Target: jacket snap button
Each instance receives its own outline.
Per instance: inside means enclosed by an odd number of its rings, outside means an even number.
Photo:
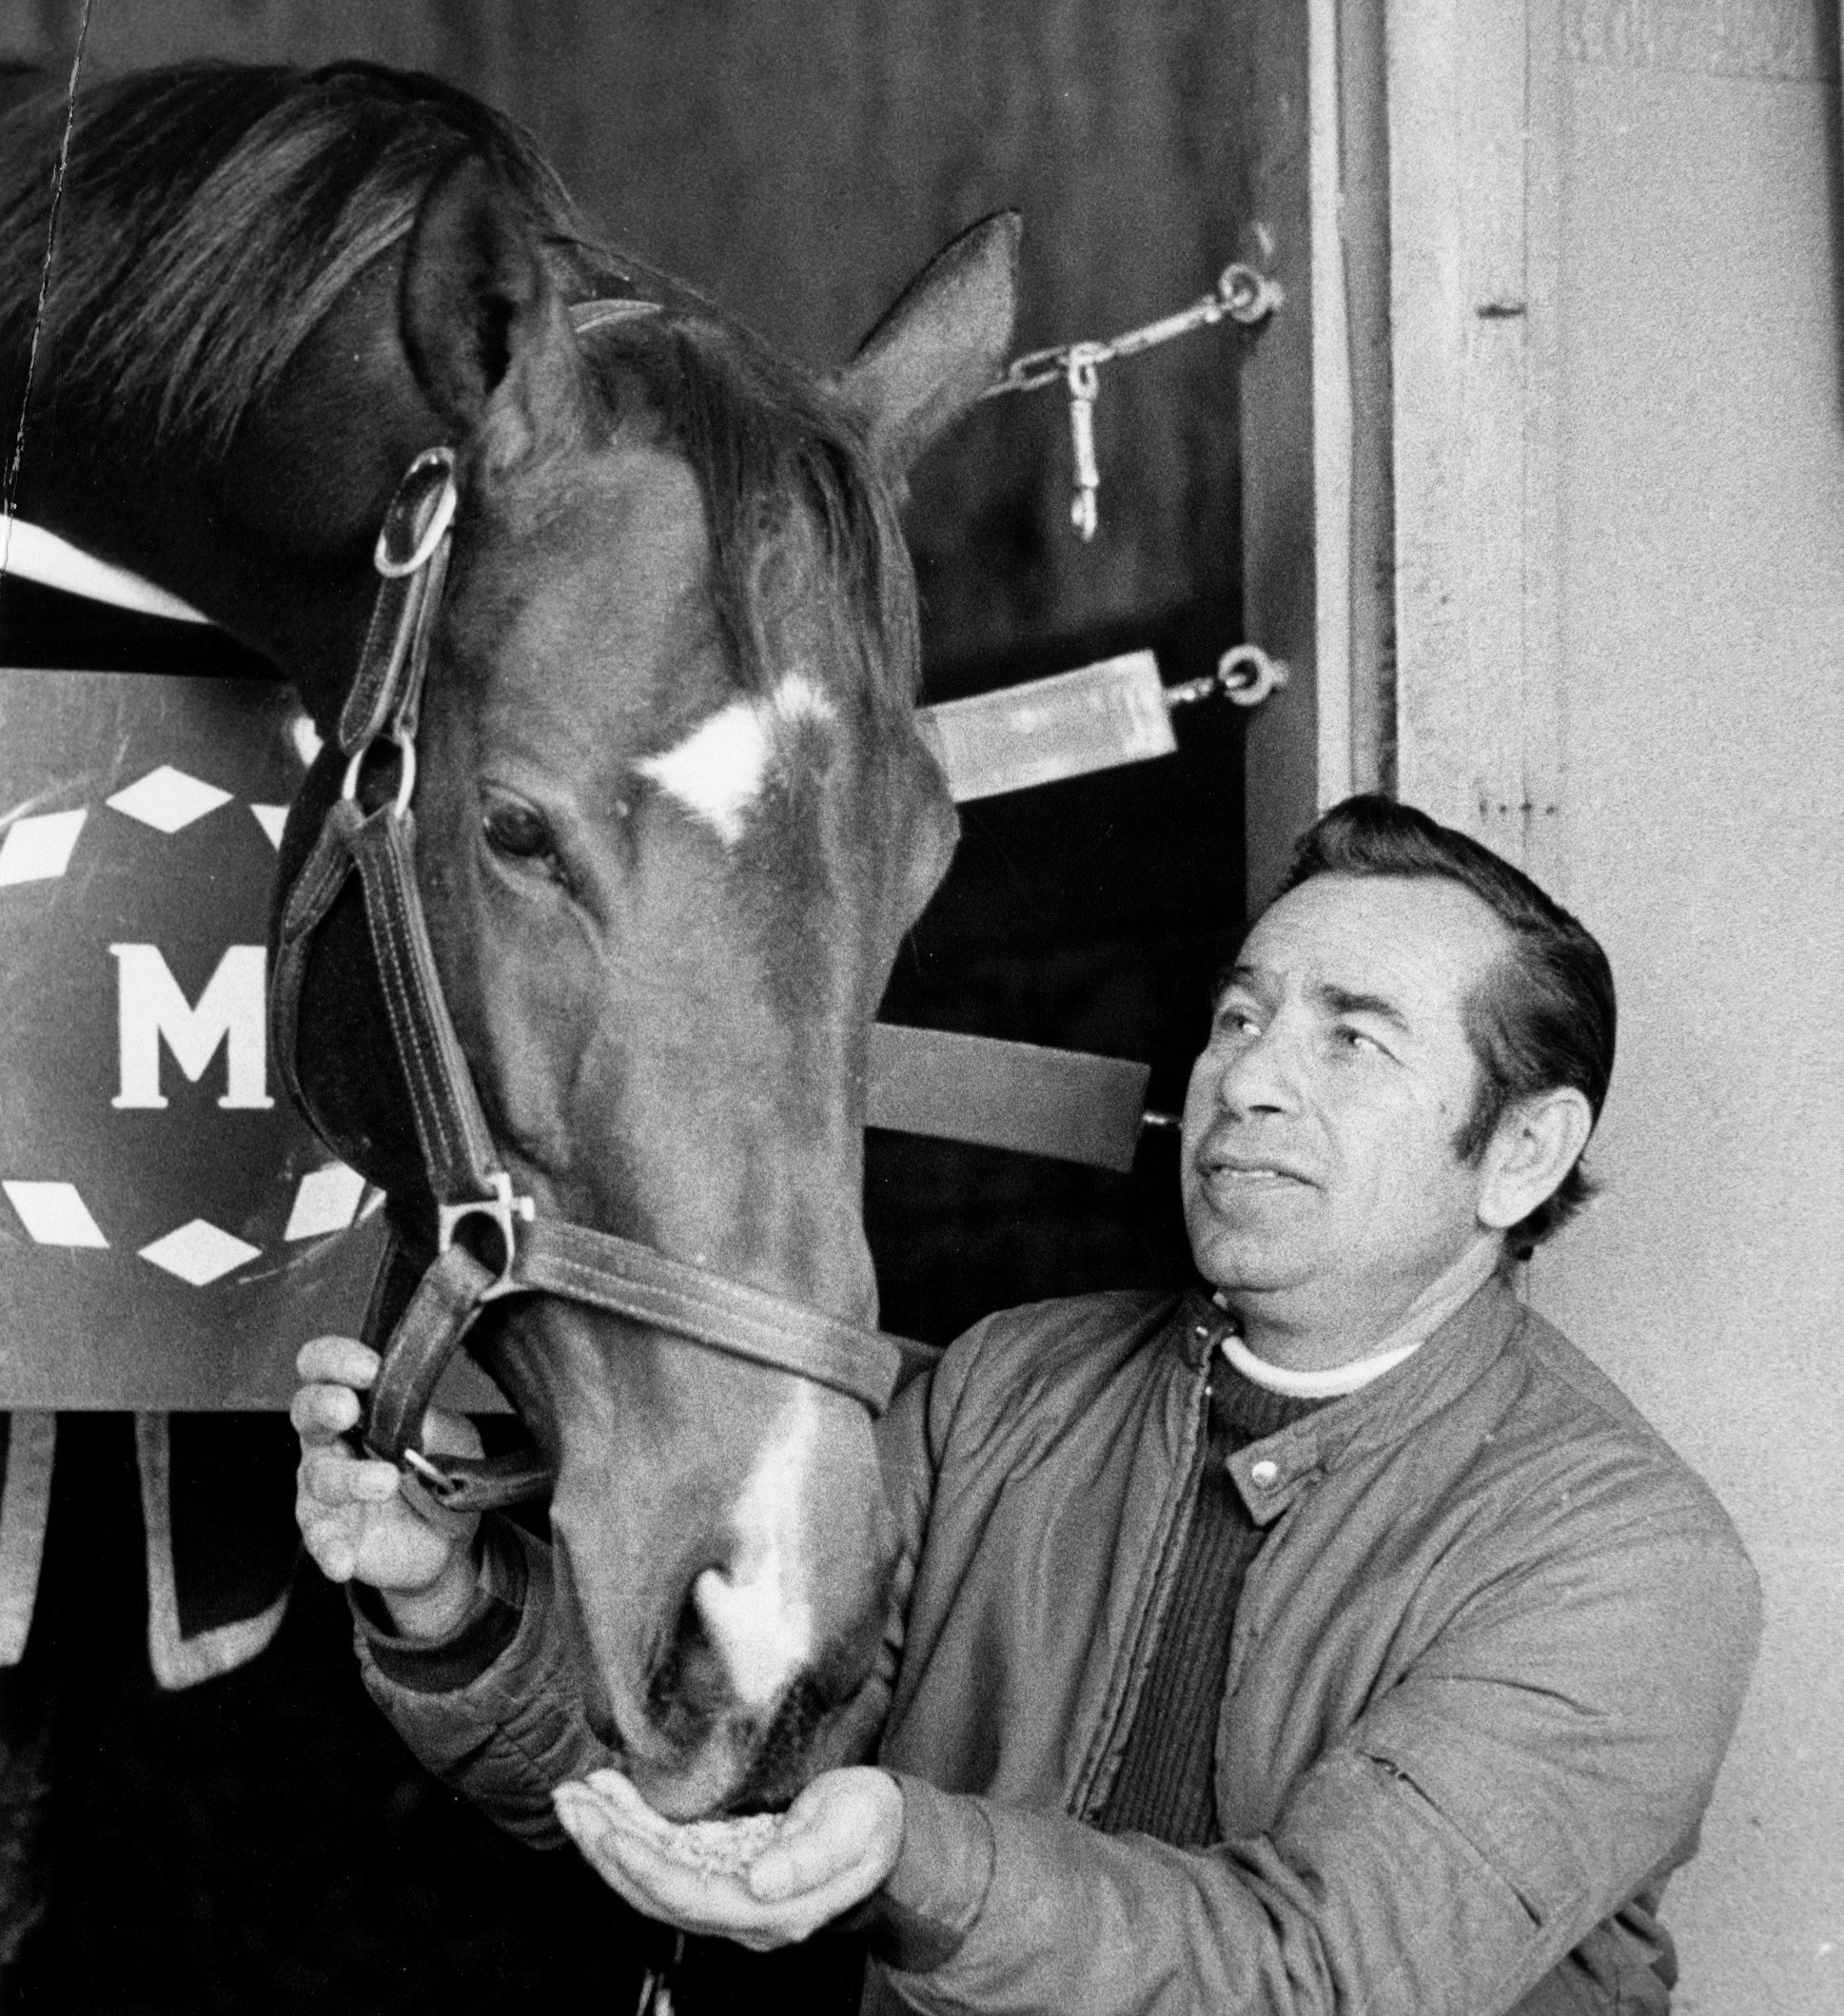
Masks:
[[[1279,1480],[1280,1469],[1278,1463],[1271,1459],[1261,1459],[1252,1464],[1249,1473],[1251,1481],[1257,1489],[1264,1491],[1271,1490]]]

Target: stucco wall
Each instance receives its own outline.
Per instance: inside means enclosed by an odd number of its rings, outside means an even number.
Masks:
[[[1695,1866],[1676,1882],[1667,1912],[1686,1962],[1679,2016],[1834,2016],[1844,2005],[1844,440],[1840,389],[1836,95],[1831,7],[1575,3],[1566,44],[1560,323],[1563,772],[1560,852],[1568,899],[1604,938],[1621,984],[1621,1055],[1596,1160],[1607,1196],[1537,1269],[1537,1299],[1597,1357],[1721,1493],[1764,1577],[1768,1628],[1759,1675]]]

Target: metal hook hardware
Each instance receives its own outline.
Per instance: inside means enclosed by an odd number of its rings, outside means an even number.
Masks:
[[[451,1479],[418,1449],[407,1447],[402,1453],[401,1459],[403,1465],[414,1473],[427,1486],[438,1491],[451,1488]]]
[[[1100,480],[1093,440],[1093,407],[1099,390],[1098,366],[1169,341],[1226,318],[1246,327],[1258,323],[1273,313],[1285,298],[1279,284],[1250,265],[1236,261],[1224,268],[1213,291],[1184,309],[1107,341],[1086,341],[1031,351],[1014,360],[1002,378],[985,391],[984,398],[1035,389],[1062,379],[1069,389],[1075,474],[1070,520],[1085,542],[1093,538],[1099,519],[1095,500]]]
[[[1265,320],[1285,303],[1285,291],[1276,280],[1239,261],[1225,267],[1217,283],[1219,296],[1228,318],[1245,326],[1251,326]]]
[[[1256,707],[1288,683],[1289,668],[1285,661],[1270,657],[1260,646],[1244,642],[1224,653],[1214,673],[1164,689],[1167,707],[1175,708],[1221,695],[1240,707]]]
[[[1071,503],[1071,522],[1084,542],[1093,539],[1098,524],[1096,496],[1101,480],[1094,444],[1093,410],[1099,390],[1099,376],[1092,346],[1079,343],[1070,350],[1066,374],[1069,399],[1074,489]]]
[[[1226,319],[1247,327],[1261,323],[1282,305],[1285,297],[1280,283],[1240,261],[1224,267],[1213,291],[1184,309],[1108,340],[1050,346],[1020,355],[982,397],[990,398],[1036,389],[1061,379],[1078,353],[1096,365],[1137,353]]]
[[[1274,659],[1257,645],[1243,643],[1223,654],[1214,675],[1226,696],[1235,705],[1250,708],[1260,704],[1288,682],[1289,669],[1285,661]]]

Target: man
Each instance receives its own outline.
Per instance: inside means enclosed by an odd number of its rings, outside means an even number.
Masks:
[[[545,1619],[541,1557],[516,1601],[503,1566],[485,1580],[383,1500],[391,1474],[335,1453],[369,1357],[333,1340],[304,1353],[302,1524],[324,1567],[384,1585],[397,1629],[361,1628],[372,1689],[416,1749],[515,1828],[539,1834],[553,1786],[558,1818],[613,1886],[652,1915],[762,1947],[798,1936],[869,1898],[873,2004],[927,2009],[1519,2015],[1666,2010],[1676,1967],[1655,1912],[1664,1877],[1688,1857],[1739,1706],[1758,1627],[1753,1576],[1722,1510],[1599,1371],[1515,1299],[1509,1270],[1583,1201],[1579,1159],[1605,1095],[1614,1045],[1613,981],[1597,943],[1526,878],[1462,835],[1382,799],[1357,798],[1323,817],[1224,982],[1186,1105],[1181,1182],[1194,1258],[1213,1295],[1093,1297],[990,1318],[895,1404],[885,1443],[893,1498],[907,1536],[899,1661],[867,1715],[882,1725],[878,1766],[823,1774],[744,1877],[697,1873],[669,1854],[670,1831],[598,1758]]]

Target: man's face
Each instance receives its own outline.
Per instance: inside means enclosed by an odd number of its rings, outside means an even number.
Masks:
[[[1320,875],[1280,899],[1253,928],[1217,1004],[1210,1039],[1192,1071],[1184,1118],[1181,1189],[1193,1253],[1202,1274],[1240,1307],[1329,1333],[1384,1335],[1436,1282],[1497,1235],[1479,1222],[1481,1173],[1458,1158],[1452,1143],[1473,1106],[1480,1074],[1462,1026],[1463,1003],[1507,944],[1502,928],[1484,903],[1448,881]]]

